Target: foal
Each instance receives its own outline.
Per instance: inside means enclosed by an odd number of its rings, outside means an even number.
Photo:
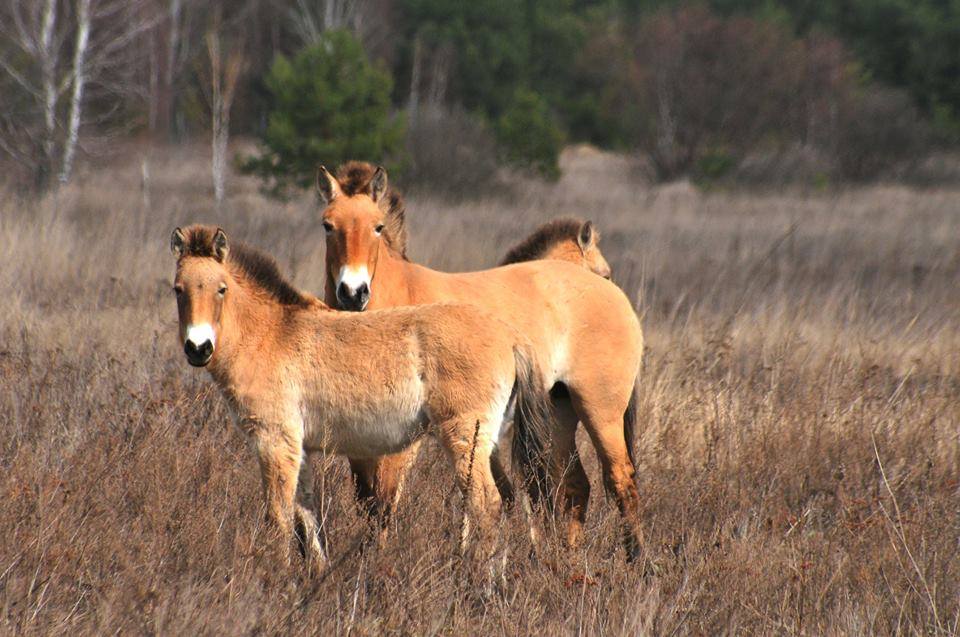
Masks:
[[[496,447],[503,420],[516,410],[514,441],[520,462],[534,462],[550,414],[539,372],[532,364],[529,343],[513,329],[471,306],[435,305],[363,314],[335,312],[313,296],[300,292],[283,279],[273,259],[242,244],[230,245],[222,229],[204,225],[174,230],[170,245],[177,258],[175,282],[181,342],[190,365],[206,367],[229,401],[241,430],[252,439],[258,456],[269,519],[285,538],[295,533],[307,561],[315,571],[325,565],[312,498],[312,470],[306,460],[309,452],[322,451],[363,459],[399,452],[429,433],[437,437],[452,460],[458,485],[465,495],[470,518],[477,522],[480,551],[490,554],[501,501],[488,462]]]

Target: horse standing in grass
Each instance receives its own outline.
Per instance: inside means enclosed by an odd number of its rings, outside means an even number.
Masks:
[[[478,528],[480,550],[489,554],[501,502],[488,461],[496,445],[503,420],[516,411],[514,441],[520,462],[534,458],[551,413],[526,337],[472,306],[446,304],[362,314],[335,312],[313,296],[300,292],[284,280],[272,258],[242,244],[230,245],[221,228],[193,226],[173,232],[170,246],[177,257],[175,283],[181,340],[189,364],[207,368],[230,402],[242,430],[252,439],[259,460],[269,519],[285,537],[295,534],[311,568],[318,570],[325,562],[313,500],[312,470],[307,461],[310,452],[326,451],[364,460],[405,450],[428,432],[437,437],[454,463],[457,484],[466,496],[469,515]]]
[[[553,484],[560,484],[558,513],[568,512],[567,543],[576,546],[580,541],[590,487],[575,445],[577,421],[583,423],[598,453],[607,490],[614,495],[623,518],[624,540],[630,559],[639,551],[638,498],[632,449],[635,414],[634,398],[643,348],[641,325],[629,301],[618,287],[581,266],[598,252],[592,226],[575,225],[574,247],[559,253],[567,258],[577,254],[578,265],[556,260],[527,261],[480,272],[451,274],[435,271],[408,261],[406,254],[405,212],[400,196],[388,188],[386,171],[366,163],[350,162],[333,176],[321,166],[316,185],[323,201],[322,222],[327,235],[325,298],[329,304],[355,311],[447,301],[467,302],[487,311],[531,339],[533,361],[551,391],[555,421],[552,437],[550,473]],[[403,478],[416,449],[403,454],[378,458],[350,458],[358,495],[384,523],[401,490]],[[515,249],[515,260],[543,257],[563,241],[572,225],[559,224]],[[552,486],[540,476],[530,494],[551,504]],[[609,268],[603,260],[600,273],[609,276]],[[501,474],[494,455],[493,474]]]

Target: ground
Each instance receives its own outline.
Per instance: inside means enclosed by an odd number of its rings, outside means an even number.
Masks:
[[[299,287],[322,292],[323,235],[310,197],[283,204],[260,197],[254,182],[234,177],[221,211],[212,205],[205,146],[147,151],[128,148],[112,163],[88,168],[58,194],[38,201],[4,192],[0,207],[0,633],[319,634],[656,634],[777,633],[824,634],[957,633],[960,608],[960,293],[960,190],[917,190],[891,185],[812,191],[701,191],[687,183],[651,187],[629,161],[581,149],[564,156],[565,177],[553,186],[523,181],[479,201],[449,202],[419,191],[408,198],[412,259],[444,270],[488,267],[536,224],[562,214],[593,218],[617,281],[637,304],[647,339],[636,446],[642,499],[643,555],[628,565],[616,543],[616,507],[604,497],[590,444],[581,440],[594,488],[584,547],[571,553],[553,539],[538,557],[531,556],[521,517],[507,518],[502,535],[509,557],[506,586],[491,595],[477,584],[477,571],[455,555],[460,512],[448,465],[435,447],[423,450],[397,516],[395,531],[381,550],[355,550],[364,525],[354,510],[346,462],[332,457],[317,463],[334,565],[323,580],[311,581],[296,565],[278,569],[264,549],[263,513],[256,462],[206,373],[188,367],[177,343],[169,235],[174,226],[199,221],[220,223],[228,233],[272,252]]]

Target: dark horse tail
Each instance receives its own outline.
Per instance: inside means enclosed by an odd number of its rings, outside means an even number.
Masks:
[[[527,347],[518,344],[514,349],[516,372],[515,390],[516,400],[514,419],[514,435],[512,447],[514,464],[520,468],[523,474],[528,492],[535,503],[551,503],[553,490],[549,480],[548,461],[547,457],[551,429],[552,411],[550,401],[539,370],[535,365]]]
[[[634,469],[636,469],[635,452],[635,435],[637,419],[637,401],[639,389],[639,375],[638,375],[623,417],[623,432],[628,454],[629,460]]]

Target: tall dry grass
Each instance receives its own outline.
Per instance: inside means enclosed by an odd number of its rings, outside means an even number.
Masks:
[[[512,241],[556,214],[576,214],[596,220],[618,281],[636,302],[648,337],[637,444],[645,537],[641,564],[627,566],[616,544],[617,515],[604,499],[591,451],[586,452],[595,493],[583,549],[572,553],[553,543],[539,559],[531,558],[520,519],[507,518],[502,534],[511,558],[506,589],[490,597],[476,587],[472,567],[455,557],[459,499],[453,494],[450,469],[434,447],[421,455],[386,547],[361,553],[353,550],[365,527],[354,511],[345,462],[331,457],[317,465],[333,548],[333,566],[322,582],[308,581],[298,569],[277,569],[262,548],[263,520],[256,463],[206,373],[188,368],[178,347],[167,238],[174,225],[205,220],[272,252],[302,288],[321,290],[324,245],[309,199],[282,205],[262,199],[251,182],[236,180],[224,209],[214,210],[203,155],[188,147],[154,156],[149,207],[144,202],[136,156],[88,172],[56,196],[37,202],[3,195],[0,224],[0,633],[51,633],[661,634],[770,633],[824,634],[957,633],[960,590],[960,336],[956,327],[960,192],[887,186],[830,193],[699,193],[684,184],[652,189],[638,180],[627,162],[583,151],[566,156],[566,177],[553,187],[527,183],[480,202],[449,204],[420,193],[409,200],[413,258],[442,269],[475,269],[494,263]]]

